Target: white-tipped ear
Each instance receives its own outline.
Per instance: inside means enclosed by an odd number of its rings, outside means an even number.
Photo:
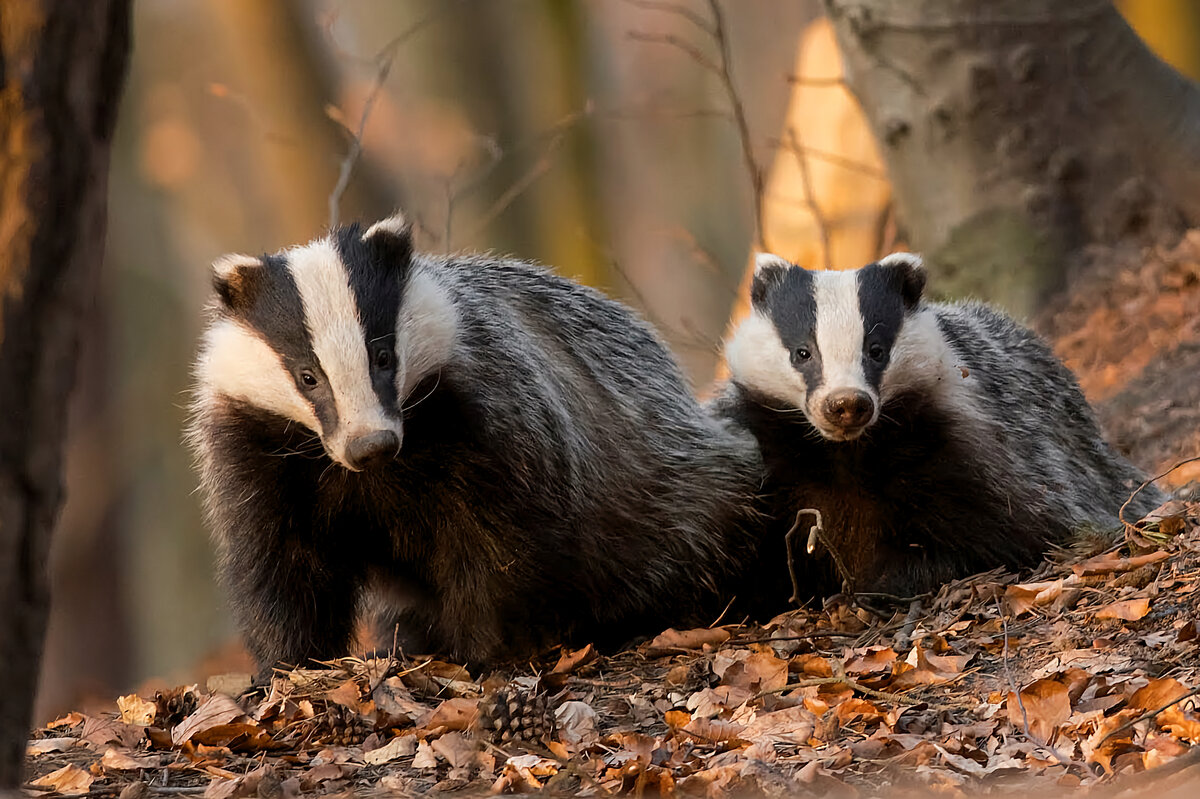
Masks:
[[[780,256],[770,253],[757,253],[755,257],[755,272],[760,273],[771,268],[780,269],[785,269],[790,268],[792,264]]]
[[[411,232],[411,227],[401,212],[397,212],[389,217],[379,221],[369,227],[363,235],[361,240],[366,241],[381,233],[385,233],[399,237],[408,237]]]
[[[880,259],[877,263],[882,266],[888,267],[895,266],[905,266],[911,269],[923,269],[924,265],[922,257],[918,253],[902,252],[897,252],[888,255]]]
[[[227,254],[216,259],[213,263],[212,268],[215,277],[220,280],[229,280],[241,269],[261,267],[262,263],[260,259],[251,256],[239,254]]]

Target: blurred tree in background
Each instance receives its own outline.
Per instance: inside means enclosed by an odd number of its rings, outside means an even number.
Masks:
[[[129,90],[117,131],[110,191],[110,228],[101,304],[89,319],[68,466],[70,496],[53,556],[55,601],[38,713],[41,717],[156,676],[171,684],[201,675],[204,657],[223,658],[220,668],[236,667],[226,611],[211,581],[211,552],[192,493],[195,481],[180,440],[192,356],[209,285],[208,263],[223,252],[267,252],[314,237],[329,223],[332,194],[341,220],[374,220],[400,206],[418,225],[419,246],[432,250],[486,249],[544,262],[639,307],[663,332],[699,388],[709,383],[751,247],[764,245],[808,266],[855,267],[904,242],[919,245],[912,200],[889,179],[899,163],[887,144],[888,122],[861,111],[843,79],[838,43],[847,41],[847,2],[742,0],[715,5],[705,0],[409,0],[390,4],[351,0],[165,0],[137,4]],[[1117,5],[1180,69],[1194,69],[1200,23],[1189,0],[1123,0]],[[995,269],[989,294],[1023,301]],[[945,47],[968,58],[975,43],[946,35]],[[861,63],[849,81],[863,100]],[[885,63],[895,58],[883,32],[881,50]],[[917,13],[897,2],[887,13]]]

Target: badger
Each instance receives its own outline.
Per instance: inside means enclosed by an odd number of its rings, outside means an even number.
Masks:
[[[773,591],[786,591],[784,534],[793,529],[813,530],[814,553],[797,546],[792,556],[801,587],[811,598],[844,590],[907,597],[930,591],[946,581],[1002,566],[1015,569],[1036,564],[1053,545],[1063,543],[1079,528],[1105,529],[1118,525],[1118,510],[1144,478],[1138,470],[1108,446],[1073,375],[1034,333],[992,307],[976,302],[945,304],[923,300],[926,275],[919,256],[898,252],[854,271],[808,271],[771,254],[758,257],[751,292],[751,312],[725,342],[730,381],[712,403],[715,412],[754,433],[762,450],[771,525],[763,540],[758,573],[774,577]],[[1132,501],[1127,514],[1145,513],[1163,499],[1151,486]]]
[[[720,613],[727,579],[753,546],[752,498],[761,480],[761,458],[752,436],[707,413],[694,397],[675,362],[650,328],[620,303],[528,263],[477,255],[441,256],[414,252],[410,228],[399,215],[370,226],[343,226],[310,243],[260,257],[226,256],[214,264],[215,296],[195,367],[194,403],[188,436],[197,458],[206,515],[218,552],[219,571],[249,649],[263,666],[346,655],[362,619],[394,633],[405,652],[439,653],[473,663],[529,655],[545,644],[580,639],[608,645]],[[374,596],[392,600],[381,611]]]

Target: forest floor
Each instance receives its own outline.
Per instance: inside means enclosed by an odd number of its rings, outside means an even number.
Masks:
[[[134,796],[195,793],[206,797],[417,794],[426,792],[790,796],[1001,795],[1077,791],[1108,797],[1195,791],[1200,783],[1200,503],[1174,502],[1129,530],[1122,546],[1086,556],[1064,553],[1029,576],[992,572],[949,584],[934,596],[881,616],[842,600],[781,616],[764,626],[732,624],[664,634],[631,650],[601,657],[590,649],[557,652],[536,663],[504,672],[474,673],[458,665],[425,658],[345,659],[276,675],[270,686],[249,689],[249,675],[233,674],[154,695],[121,697],[112,713],[67,715],[38,730],[29,744],[30,792]]]
[[[223,674],[200,684],[120,697],[108,712],[70,713],[36,731],[28,747],[29,795],[267,797],[273,799],[313,794],[386,795],[505,793],[868,797],[1017,795],[1180,798],[1200,795],[1200,501],[1186,491],[1144,521],[1128,526],[1119,548],[1058,552],[1033,574],[988,573],[950,584],[934,595],[892,611],[868,610],[844,598],[779,617],[766,625],[723,624],[702,630],[670,631],[625,652],[557,651],[521,667],[483,674],[430,658],[345,659],[276,675],[270,686],[251,687],[248,674]],[[1200,450],[1200,233],[1194,231],[1175,248],[1120,259],[1107,256],[1039,326],[1076,373],[1117,445],[1156,475]],[[1200,480],[1200,461],[1176,468],[1163,481],[1176,487]]]

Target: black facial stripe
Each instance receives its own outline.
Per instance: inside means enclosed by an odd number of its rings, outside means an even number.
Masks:
[[[373,388],[383,408],[399,416],[398,400],[395,382],[395,328],[409,271],[409,260],[399,263],[380,262],[386,258],[387,250],[371,246],[371,242],[363,242],[360,226],[356,224],[339,229],[334,236],[334,242],[340,258],[345,266],[363,327]],[[392,368],[379,369],[375,358],[380,348],[385,348],[392,358]]]
[[[322,372],[312,348],[311,338],[307,329],[301,296],[283,255],[262,256],[262,268],[247,270],[243,277],[244,294],[250,300],[240,308],[242,320],[259,333],[280,356],[301,395],[310,403],[325,434],[337,428],[338,420],[336,408],[326,377]],[[311,370],[322,383],[316,390],[307,390],[299,376],[302,369]]]
[[[905,311],[901,282],[894,271],[872,264],[859,270],[856,278],[860,313],[863,319],[864,335],[862,358],[864,373],[868,384],[877,390],[890,359],[891,351],[904,321]],[[872,343],[883,347],[884,355],[881,361],[874,360],[869,355]]]
[[[759,303],[759,308],[772,320],[784,346],[793,354],[801,347],[807,348],[811,356],[806,360],[793,359],[793,365],[802,375],[810,392],[821,385],[823,378],[822,359],[815,338],[817,311],[814,289],[814,277],[812,273],[800,268],[787,268],[775,283],[766,289]]]

